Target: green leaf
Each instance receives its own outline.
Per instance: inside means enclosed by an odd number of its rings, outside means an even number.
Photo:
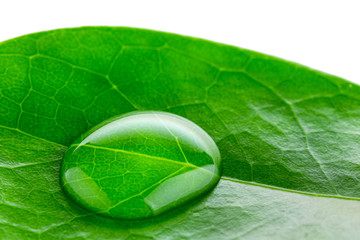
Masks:
[[[65,29],[33,34],[0,43],[0,145],[0,238],[6,239],[244,239],[355,239],[359,234],[360,212],[360,186],[359,181],[360,157],[360,87],[337,77],[332,76],[272,57],[234,47],[171,34],[128,28],[94,27],[90,28]],[[158,110],[171,112],[189,119],[207,131],[219,147],[223,162],[223,177],[214,191],[201,199],[153,219],[138,221],[113,220],[89,213],[64,195],[59,182],[59,165],[68,145],[82,133],[107,118],[134,110]]]

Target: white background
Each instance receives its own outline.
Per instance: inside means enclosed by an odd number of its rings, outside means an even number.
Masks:
[[[313,0],[293,1],[267,0],[229,1],[223,0],[213,1],[209,0],[205,1],[187,0],[180,1],[134,0],[122,1],[90,0],[84,1],[78,0],[46,1],[28,0],[24,1],[8,0],[0,0],[0,42],[9,39],[29,33],[59,28],[70,27],[103,25],[108,26],[125,26],[145,28],[170,32],[202,38],[233,45],[265,53],[300,63],[319,70],[336,75],[360,84],[360,1],[341,0],[337,1]]]

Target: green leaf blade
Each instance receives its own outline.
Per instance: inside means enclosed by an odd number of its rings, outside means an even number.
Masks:
[[[345,80],[272,57],[233,47],[192,38],[138,29],[96,27],[92,28],[64,29],[29,35],[0,43],[0,98],[1,152],[1,195],[0,236],[6,239],[15,239],[84,237],[88,239],[125,239],[131,235],[165,239],[175,234],[186,239],[201,239],[206,232],[208,239],[260,239],[266,235],[278,239],[297,238],[324,239],[349,238],[357,234],[360,185],[357,177],[360,164],[359,159],[360,87]],[[224,178],[214,192],[195,205],[177,210],[152,222],[140,222],[140,228],[126,222],[119,222],[92,216],[66,198],[59,187],[58,168],[66,146],[86,130],[107,118],[135,110],[159,110],[168,111],[190,119],[209,133],[219,146],[224,164],[223,175],[235,179]]]

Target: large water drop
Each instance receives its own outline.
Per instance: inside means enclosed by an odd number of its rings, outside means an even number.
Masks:
[[[78,138],[69,148],[64,157],[61,168],[61,181],[63,188],[73,200],[85,208],[91,211],[116,218],[127,219],[138,219],[154,216],[176,207],[201,195],[216,185],[220,178],[220,156],[218,148],[210,136],[202,129],[194,123],[182,117],[165,112],[139,111],[112,118],[100,124]]]

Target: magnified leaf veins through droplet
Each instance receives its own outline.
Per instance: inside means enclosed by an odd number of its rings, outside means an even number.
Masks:
[[[170,113],[146,111],[148,112],[134,112],[112,118],[100,124],[78,138],[68,149],[63,160],[61,170],[61,180],[63,188],[71,198],[88,210],[112,217],[124,219],[137,219],[155,216],[197,197],[212,188],[220,180],[220,153],[212,138],[203,130],[191,121]]]

